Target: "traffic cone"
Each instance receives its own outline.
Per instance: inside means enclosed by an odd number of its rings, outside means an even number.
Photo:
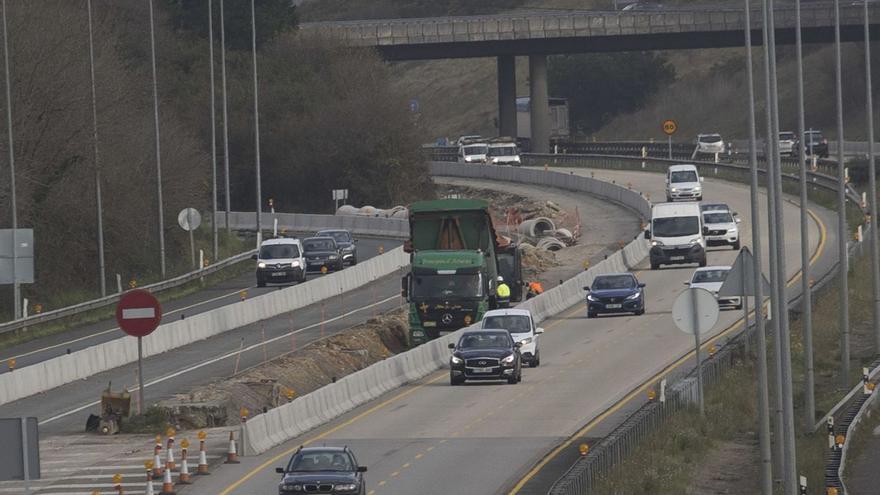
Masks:
[[[145,491],[145,495],[155,495],[154,487],[153,484],[152,471],[147,471],[147,478]]]
[[[163,483],[162,488],[161,495],[176,495],[176,492],[174,490],[174,484],[172,480],[171,475],[172,470],[170,464],[167,464],[164,473]]]
[[[240,463],[236,449],[236,446],[234,438],[234,432],[230,430],[229,437],[229,445],[227,454],[227,458],[224,464],[236,464]]]
[[[196,475],[209,475],[209,467],[207,462],[206,447],[206,439],[207,435],[203,430],[199,434],[200,443],[199,454],[199,458],[197,471]]]
[[[178,483],[184,485],[191,484],[190,475],[188,468],[187,454],[187,450],[189,446],[189,443],[187,439],[184,439],[181,443],[181,462]]]
[[[152,473],[153,477],[159,479],[163,474],[163,464],[161,460],[160,453],[162,448],[161,443],[161,436],[157,435],[156,440],[157,442],[154,451]]]
[[[174,443],[174,436],[173,431],[169,431],[170,434],[168,435],[167,446],[166,469],[173,471],[176,469],[174,455],[173,451]]]

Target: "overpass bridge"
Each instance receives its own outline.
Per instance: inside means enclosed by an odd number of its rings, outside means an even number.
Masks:
[[[517,136],[515,56],[529,56],[532,143],[534,152],[547,152],[549,147],[550,114],[547,91],[547,72],[546,57],[552,54],[731,47],[744,46],[745,14],[743,9],[685,7],[651,11],[532,11],[493,15],[323,22],[302,24],[301,31],[344,40],[349,45],[375,48],[387,61],[459,58],[496,57],[500,135]],[[803,2],[802,9],[802,35],[806,43],[833,43],[834,12],[832,2]],[[863,7],[858,5],[841,5],[841,36],[844,41],[859,41],[863,39]],[[795,14],[793,4],[775,8],[777,44],[793,44],[795,39]],[[760,9],[753,9],[751,19],[754,41],[760,45],[762,16]],[[871,8],[871,30],[880,34],[880,12]]]

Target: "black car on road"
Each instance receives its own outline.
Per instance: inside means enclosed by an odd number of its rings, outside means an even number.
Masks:
[[[593,318],[602,313],[633,313],[641,316],[645,311],[645,304],[644,283],[640,283],[632,273],[618,273],[596,276],[591,286],[583,287],[586,292],[587,318]]]
[[[352,265],[356,265],[358,260],[357,257],[357,241],[348,230],[323,230],[316,233],[316,236],[321,237],[333,237],[342,255],[343,262]]]
[[[520,349],[521,343],[515,343],[508,331],[503,329],[490,329],[463,333],[457,344],[450,343],[449,348],[453,350],[450,360],[450,385],[461,385],[467,380],[506,380],[510,384],[516,384],[522,380],[522,359]]]
[[[804,133],[803,145],[805,150],[805,156],[817,156],[820,158],[829,158],[829,149],[827,140],[819,130],[809,130]],[[793,146],[792,156],[796,156],[800,148],[800,143],[796,140]]]
[[[285,467],[276,468],[276,472],[283,475],[278,490],[279,495],[287,495],[297,493],[316,493],[338,495],[366,495],[366,489],[363,474],[368,469],[363,466],[359,466],[354,455],[348,447],[323,447],[300,447],[293,455]]]
[[[313,271],[321,271],[325,266],[328,271],[336,271],[344,269],[343,259],[335,240],[331,237],[312,237],[303,239],[302,244],[308,270]]]

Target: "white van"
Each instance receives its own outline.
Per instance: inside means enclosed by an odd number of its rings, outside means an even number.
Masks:
[[[707,265],[703,222],[699,204],[695,203],[661,203],[653,206],[650,227],[645,233],[645,238],[651,240],[651,248],[649,253],[651,268],[658,269],[661,264],[674,264],[697,263],[701,268]]]
[[[702,191],[702,185],[703,179],[699,176],[698,171],[696,166],[691,164],[681,164],[677,165],[673,165],[668,168],[666,179],[666,193],[667,201],[670,202],[677,200],[692,200],[701,201],[703,196]]]

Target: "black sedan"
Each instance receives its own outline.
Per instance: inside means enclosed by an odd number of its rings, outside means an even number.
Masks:
[[[363,466],[359,466],[353,453],[346,447],[300,447],[293,455],[286,466],[282,468],[276,468],[276,472],[282,474],[283,478],[279,485],[279,495],[286,495],[294,493],[311,493],[361,495],[366,495],[366,484],[362,474],[368,470]]]
[[[450,343],[448,347],[454,351],[450,359],[450,385],[459,385],[468,380],[506,380],[510,384],[516,384],[522,380],[522,360],[520,350],[520,343],[515,343],[508,331],[501,329],[491,329],[463,333],[457,344]]]
[[[316,237],[333,237],[337,244],[343,258],[343,262],[352,265],[356,265],[358,260],[357,257],[357,241],[348,230],[323,230],[316,233]]]
[[[306,261],[307,269],[311,271],[323,271],[324,267],[328,271],[336,271],[344,269],[344,263],[342,255],[335,241],[332,237],[312,237],[307,238],[302,241],[304,255]]]
[[[602,313],[633,313],[641,316],[645,311],[645,304],[644,283],[640,283],[632,273],[617,273],[597,276],[594,280],[592,286],[583,287],[586,292],[587,318],[593,318]]]
[[[805,150],[805,156],[809,157],[814,155],[820,158],[829,158],[829,148],[827,140],[819,130],[809,130],[804,133],[803,145]],[[796,156],[800,147],[799,141],[795,141],[792,155]]]

